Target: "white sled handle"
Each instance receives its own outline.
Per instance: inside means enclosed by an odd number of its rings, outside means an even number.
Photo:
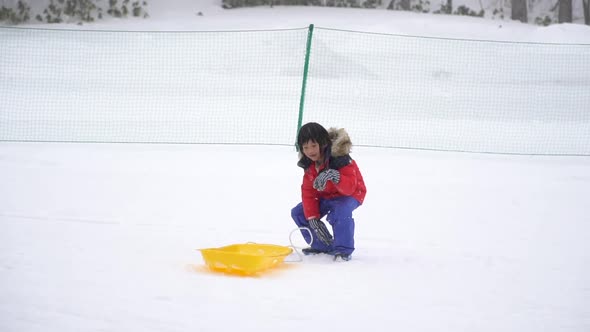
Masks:
[[[290,232],[289,237],[290,246],[297,254],[299,258],[299,260],[293,261],[285,261],[288,262],[299,262],[303,261],[303,257],[302,253],[299,252],[299,250],[304,249],[294,245],[293,242],[292,237],[293,233],[302,230],[306,230],[310,235],[310,239],[311,241],[307,244],[311,246],[314,240],[313,233],[308,227],[299,227],[294,229]]]

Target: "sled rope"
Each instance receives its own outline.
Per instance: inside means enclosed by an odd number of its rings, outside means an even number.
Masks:
[[[303,261],[303,254],[299,251],[303,249],[304,248],[296,246],[295,246],[292,238],[293,234],[294,233],[298,231],[303,230],[307,231],[310,235],[310,241],[308,244],[310,247],[313,242],[314,238],[313,236],[313,232],[307,227],[299,227],[294,229],[290,232],[289,237],[290,246],[287,246],[293,249],[297,255],[299,259],[298,260],[290,261],[287,262],[299,262]]]

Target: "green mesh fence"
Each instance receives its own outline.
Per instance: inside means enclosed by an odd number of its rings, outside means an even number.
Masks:
[[[24,141],[107,142],[191,143],[260,144],[286,144],[292,142],[297,123],[302,71],[306,52],[307,29],[271,31],[211,32],[155,32],[77,31],[1,28],[0,33],[0,140]]]
[[[504,153],[539,154],[590,154],[590,45],[573,45],[495,42],[411,37],[316,28],[314,33],[304,118],[303,122],[314,121],[346,127],[350,131],[356,145]]]
[[[275,144],[292,145],[300,122],[316,121],[328,126],[347,127],[356,145],[369,146],[521,154],[590,155],[590,45],[491,42],[413,37],[315,28],[311,36],[309,29],[218,32],[135,32],[59,30],[0,28],[0,141],[15,141]]]

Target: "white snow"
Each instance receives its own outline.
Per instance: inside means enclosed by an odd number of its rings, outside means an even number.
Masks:
[[[352,155],[362,170],[369,191],[364,205],[355,211],[357,248],[350,263],[333,263],[327,256],[305,257],[303,262],[290,262],[266,274],[247,278],[228,276],[207,271],[197,249],[249,242],[289,245],[289,234],[294,227],[289,210],[300,201],[301,170],[296,166],[297,154],[292,147],[278,146],[4,143],[0,143],[0,331],[14,332],[117,331],[399,331],[555,331],[582,332],[590,330],[590,157],[513,156],[385,149],[355,148]],[[150,20],[106,20],[89,26],[64,25],[59,28],[154,30],[220,30],[306,27],[310,23],[333,28],[418,35],[499,40],[590,43],[590,27],[575,25],[560,25],[543,28],[514,22],[381,11],[314,8],[254,8],[223,11],[211,1],[151,1]],[[300,237],[294,235],[295,245],[304,246]]]

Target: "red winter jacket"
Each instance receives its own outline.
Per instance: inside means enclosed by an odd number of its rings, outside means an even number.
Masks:
[[[331,128],[329,132],[332,142],[331,150],[325,163],[317,169],[312,161],[303,155],[298,165],[305,169],[301,189],[304,212],[306,219],[320,218],[319,199],[328,199],[345,196],[352,196],[362,205],[366,194],[366,187],[361,173],[355,161],[349,155],[352,144],[348,135],[344,129],[337,129]],[[337,169],[340,173],[340,180],[338,184],[328,181],[324,190],[320,191],[313,188],[313,183],[318,173],[327,168]]]

